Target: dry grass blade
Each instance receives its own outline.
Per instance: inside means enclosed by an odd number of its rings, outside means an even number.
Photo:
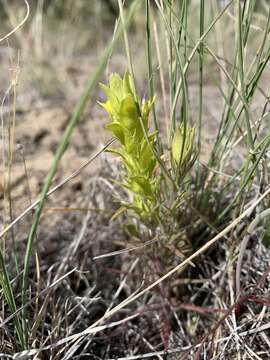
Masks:
[[[0,43],[7,39],[13,34],[17,31],[24,25],[28,18],[30,13],[30,8],[29,4],[27,0],[23,0],[26,6],[26,13],[23,19],[17,26],[4,36],[1,38],[0,39]]]
[[[57,285],[63,280],[77,270],[74,268],[67,273],[62,276],[63,277],[58,278],[51,284],[40,292],[40,296],[44,295],[45,294]],[[9,322],[19,313],[26,307],[33,303],[33,302],[37,299],[33,298],[24,305],[24,307],[18,308],[13,314],[8,317],[2,322],[0,324],[0,328],[2,328]]]

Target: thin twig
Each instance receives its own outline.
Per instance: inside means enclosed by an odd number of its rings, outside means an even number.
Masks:
[[[24,19],[13,29],[11,31],[1,38],[0,39],[0,43],[9,37],[13,34],[20,28],[22,27],[27,20],[29,16],[30,12],[30,7],[27,0],[24,0],[24,2],[26,6],[26,13]]]

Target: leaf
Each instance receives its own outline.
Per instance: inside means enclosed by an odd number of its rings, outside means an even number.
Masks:
[[[154,102],[156,98],[156,96],[153,96],[153,98],[145,102],[142,107],[142,113],[143,115],[148,117],[149,114]]]
[[[130,173],[134,173],[138,171],[138,168],[135,163],[133,158],[124,150],[118,149],[109,148],[107,151],[112,153],[116,155],[121,157],[123,161],[124,165],[125,165],[129,172]]]
[[[125,224],[125,230],[129,236],[138,237],[139,239],[139,234],[137,226],[133,223],[130,222],[130,223]]]
[[[142,148],[139,161],[141,169],[149,175],[151,175],[152,172],[156,165],[156,160],[154,156],[153,155],[151,148],[144,138],[144,144]]]
[[[128,95],[129,94],[133,96],[135,99],[135,95],[132,90],[132,80],[131,76],[128,71],[126,71],[124,76],[123,83],[123,88],[124,96]]]
[[[124,130],[122,126],[116,122],[114,122],[107,124],[105,127],[112,132],[117,139],[124,145],[125,143],[125,139]]]
[[[124,128],[125,138],[125,151],[128,153],[135,159],[138,157],[138,149],[140,142],[140,138],[137,134],[136,130]]]
[[[128,122],[130,125],[126,127],[131,128],[133,125],[134,127],[138,126],[139,120],[139,115],[136,102],[135,101],[132,95],[127,95],[121,102],[120,107],[119,114],[121,121],[122,119],[127,121],[129,118]]]
[[[184,124],[182,124],[177,126],[172,142],[172,155],[173,159],[180,168],[182,166],[189,161],[192,153],[193,148],[193,144],[195,132],[195,129],[186,124],[186,131],[184,128]]]
[[[112,215],[112,217],[110,219],[111,222],[117,218],[119,216],[126,211],[126,208],[122,206]]]
[[[110,108],[113,114],[117,114],[119,111],[120,103],[118,98],[112,90],[107,86],[103,84],[100,84],[100,86],[103,91],[107,97],[108,99],[106,103],[110,103]]]
[[[97,103],[100,105],[105,109],[111,118],[112,118],[113,114],[113,109],[110,101],[106,101],[105,103],[99,102]]]
[[[134,176],[130,178],[128,185],[133,192],[147,197],[152,197],[153,195],[151,184],[147,178],[142,176]]]
[[[123,81],[120,77],[119,75],[114,73],[110,75],[109,84],[110,89],[112,94],[117,98],[120,103],[124,96]]]
[[[144,126],[146,127],[148,126],[148,122],[149,114],[155,100],[155,95],[153,98],[147,101],[143,104],[141,114],[142,112],[142,118]]]

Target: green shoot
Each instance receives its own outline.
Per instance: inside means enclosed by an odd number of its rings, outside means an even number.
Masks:
[[[132,88],[132,82],[130,74],[127,72],[122,80],[117,74],[111,74],[109,82],[109,86],[101,85],[102,88],[107,97],[107,101],[101,104],[108,113],[110,117],[111,121],[106,127],[118,140],[121,145],[119,148],[109,150],[121,157],[127,173],[127,177],[123,185],[127,189],[133,194],[133,204],[122,204],[127,208],[133,209],[142,219],[148,219],[152,218],[157,201],[160,177],[155,175],[157,162],[150,148],[154,146],[157,136],[157,132],[150,134],[149,125],[149,113],[153,104],[154,98],[146,102],[140,101],[140,104],[136,100],[138,97]],[[140,119],[141,118],[147,137],[150,142],[150,146],[145,138]]]

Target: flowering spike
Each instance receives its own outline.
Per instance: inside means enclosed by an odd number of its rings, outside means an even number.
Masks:
[[[101,85],[102,89],[107,97],[107,101],[100,104],[108,113],[112,121],[106,126],[120,142],[121,147],[111,151],[120,156],[126,168],[127,174],[126,180],[124,186],[133,193],[133,203],[126,207],[131,208],[142,218],[151,218],[153,210],[156,206],[157,196],[159,184],[159,177],[153,177],[153,169],[158,165],[151,149],[154,145],[157,133],[149,135],[148,121],[149,115],[154,99],[149,100],[141,105],[137,101],[137,96],[132,89],[132,78],[127,71],[122,80],[118,74],[112,74],[109,79],[109,86]],[[144,125],[144,129],[150,142],[145,139],[141,123]]]

